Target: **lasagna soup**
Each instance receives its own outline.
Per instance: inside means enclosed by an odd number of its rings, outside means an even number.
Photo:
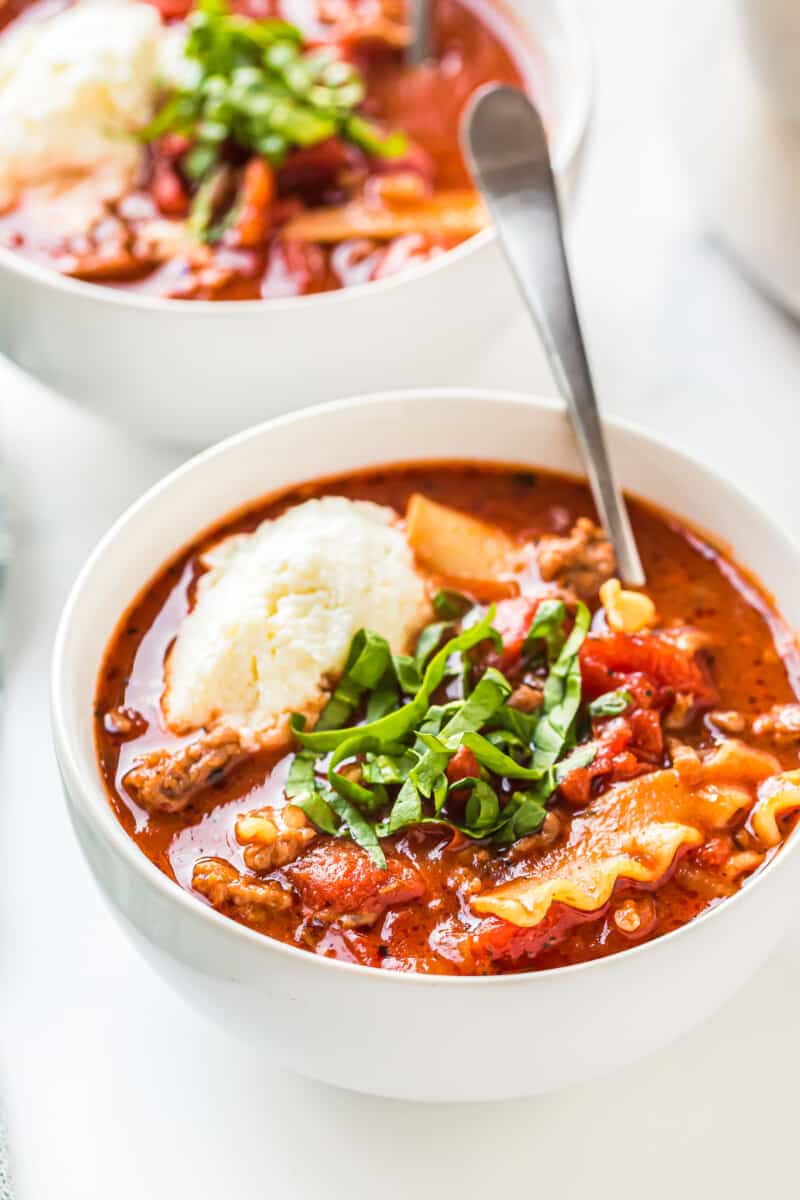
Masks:
[[[433,56],[419,66],[407,66],[405,52],[410,36],[407,0],[172,0],[8,0],[0,6],[0,244],[73,278],[176,299],[261,299],[309,294],[382,279],[437,256],[480,231],[489,219],[468,177],[458,144],[459,115],[474,89],[490,81],[526,86],[530,73],[521,30],[487,0],[431,0]]]
[[[631,501],[633,523],[649,582],[643,590],[624,587],[583,483],[541,471],[451,463],[384,469],[304,486],[240,513],[198,539],[150,582],[119,624],[98,677],[95,720],[99,764],[114,812],[142,852],[178,885],[235,922],[309,952],[381,969],[466,975],[547,969],[616,953],[674,930],[732,895],[781,848],[800,809],[800,710],[795,643],[767,596],[725,553],[670,515]]]

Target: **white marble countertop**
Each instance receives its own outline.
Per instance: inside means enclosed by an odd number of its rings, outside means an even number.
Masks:
[[[0,770],[0,1098],[8,1122],[19,1200],[126,1200],[270,1194],[294,1198],[458,1195],[462,1200],[519,1189],[570,1198],[696,1195],[789,1195],[796,1132],[795,1083],[800,1064],[795,998],[800,994],[800,921],[763,971],[711,1021],[666,1051],[604,1080],[550,1096],[506,1105],[428,1108],[343,1094],[275,1071],[186,1008],[141,961],[107,913],[79,855],[62,802],[48,735],[47,674],[51,643],[64,596],[87,551],[116,515],[181,456],[148,447],[102,425],[0,364],[4,454],[9,461],[16,551],[11,582],[7,697]],[[797,435],[796,397],[800,366],[800,331],[739,280],[700,227],[669,144],[668,40],[692,35],[674,0],[615,0],[611,5],[582,0],[597,45],[597,111],[571,237],[579,294],[600,390],[607,409],[660,431],[734,478],[800,533],[800,502],[788,458]],[[475,359],[454,382],[547,385],[540,364]],[[547,1036],[532,1011],[530,1036]],[[602,1038],[602,1013],[586,1013]]]

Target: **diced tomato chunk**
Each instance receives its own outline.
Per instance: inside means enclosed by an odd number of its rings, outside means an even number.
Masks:
[[[491,655],[492,662],[502,670],[506,670],[517,664],[522,652],[522,648],[536,612],[541,602],[541,597],[522,596],[498,601],[493,626],[501,636],[503,644],[502,653]]]
[[[445,771],[448,779],[451,784],[463,779],[480,777],[480,766],[473,752],[468,747],[461,745],[451,759]]]
[[[174,162],[184,156],[192,146],[192,139],[184,134],[174,132],[163,135],[158,142],[156,152],[159,159],[164,159]]]
[[[632,732],[632,745],[637,754],[648,757],[655,762],[660,761],[663,756],[664,748],[663,730],[658,712],[648,708],[648,710],[636,710],[631,713],[628,719]]]
[[[331,137],[312,146],[292,151],[278,171],[278,184],[281,195],[298,193],[315,197],[321,189],[334,185],[341,171],[356,166],[360,158],[360,152],[337,137]]]
[[[538,925],[531,927],[520,927],[498,918],[491,917],[482,922],[470,938],[470,951],[479,962],[488,960],[496,964],[513,965],[523,959],[532,960],[543,950],[561,942],[575,926],[598,918],[604,910],[585,913],[558,902],[551,905],[549,912]]]
[[[592,698],[619,687],[624,687],[631,676],[644,676],[650,679],[657,688],[668,688],[677,693],[692,694],[697,705],[705,707],[716,702],[716,692],[704,668],[696,658],[665,639],[654,635],[609,634],[605,636],[588,637],[581,647],[580,656],[583,687],[586,697]]]
[[[162,160],[156,164],[151,185],[151,191],[153,198],[161,213],[170,217],[184,217],[189,209],[189,196],[177,171],[166,161]]]
[[[590,768],[583,767],[574,769],[567,774],[561,782],[559,789],[562,798],[574,808],[582,808],[587,806],[591,797],[591,788],[593,777]]]
[[[632,778],[648,770],[659,762],[663,753],[663,736],[658,713],[652,710],[635,710],[629,715],[595,722],[596,751],[594,760],[587,767],[577,768],[565,776],[560,785],[560,795],[574,808],[584,807],[589,803],[594,780],[604,778],[610,783]]]
[[[595,723],[595,728],[598,750],[593,765],[600,763],[606,764],[611,762],[617,755],[627,749],[633,738],[633,731],[629,719],[623,716],[604,720],[600,720]]]
[[[314,915],[330,920],[346,917],[356,918],[354,923],[367,923],[381,914],[387,907],[418,899],[425,892],[425,882],[410,862],[388,855],[386,870],[375,865],[364,851],[350,841],[327,839],[318,844],[294,863],[289,872],[306,910]]]

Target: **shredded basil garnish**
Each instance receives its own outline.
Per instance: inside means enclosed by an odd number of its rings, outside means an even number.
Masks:
[[[251,19],[230,11],[227,0],[199,0],[187,21],[188,35],[183,50],[183,78],[141,135],[144,141],[152,141],[170,132],[190,137],[193,144],[180,165],[187,177],[200,186],[192,205],[191,227],[207,240],[219,240],[213,224],[216,182],[220,167],[242,151],[261,157],[277,168],[293,149],[311,147],[335,135],[360,148],[366,155],[387,158],[404,154],[408,143],[402,132],[385,131],[358,111],[367,93],[360,71],[334,45],[307,47],[298,28],[280,19]]]
[[[627,709],[633,701],[633,695],[626,689],[620,689],[603,694],[589,704],[588,709],[590,716],[594,717],[613,716],[619,715]]]
[[[433,606],[437,615],[444,620],[451,621],[459,619],[472,607],[472,602],[464,594],[451,590],[440,589],[433,595]]]
[[[343,675],[314,731],[305,733],[305,719],[294,713],[290,722],[301,748],[291,765],[286,792],[321,831],[351,838],[379,865],[386,865],[379,838],[422,824],[443,825],[474,839],[492,838],[503,847],[542,828],[548,800],[567,773],[592,761],[596,751],[592,741],[578,742],[588,727],[587,714],[604,715],[630,703],[629,694],[619,690],[581,709],[580,647],[589,628],[589,610],[580,603],[567,631],[568,614],[562,601],[544,601],[539,607],[523,649],[528,663],[541,658],[543,701],[538,711],[526,714],[511,707],[512,685],[495,666],[484,669],[471,692],[458,699],[435,704],[433,696],[452,672],[447,665],[464,660],[473,671],[472,651],[488,641],[503,649],[492,623],[495,609],[471,611],[478,619],[443,642],[455,619],[450,615],[422,630],[414,656],[393,656],[384,638],[363,629],[353,638]],[[470,752],[473,769],[467,778],[448,779],[450,761],[462,750]],[[441,593],[438,608],[454,603]],[[333,725],[338,713],[347,724]]]

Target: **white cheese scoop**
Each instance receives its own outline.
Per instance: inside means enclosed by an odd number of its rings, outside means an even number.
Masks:
[[[0,37],[0,192],[9,195],[25,185],[47,182],[69,173],[102,171],[129,183],[144,153],[134,134],[151,119],[156,104],[165,30],[155,6],[133,0],[80,0],[59,13],[26,19]]]
[[[167,724],[179,733],[221,722],[250,737],[269,731],[290,710],[316,714],[325,700],[324,687],[341,674],[353,635],[364,626],[384,636],[395,653],[403,652],[430,612],[424,582],[415,568],[412,553],[393,510],[372,503],[331,496],[304,502],[274,520],[265,520],[253,533],[229,537],[202,556],[208,571],[199,579],[195,605],[181,625],[167,663],[167,682],[162,705]]]

